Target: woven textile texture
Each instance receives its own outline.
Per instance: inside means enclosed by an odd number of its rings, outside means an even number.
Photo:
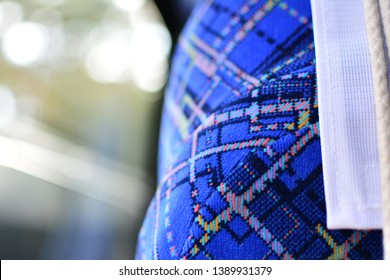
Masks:
[[[170,78],[165,99],[160,139],[158,190],[149,208],[138,239],[137,259],[382,259],[382,231],[330,230],[326,229],[326,213],[322,174],[314,46],[310,4],[309,0],[264,1],[254,0],[204,0],[198,4],[184,30],[176,49]]]

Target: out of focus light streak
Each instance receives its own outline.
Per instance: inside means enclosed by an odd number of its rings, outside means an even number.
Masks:
[[[16,104],[15,97],[11,90],[8,87],[0,85],[0,126],[4,125],[11,121],[16,114]]]
[[[97,164],[92,161],[83,160],[58,152],[54,151],[23,141],[14,139],[0,135],[0,166],[7,167],[51,183],[64,188],[100,201],[123,210],[130,215],[135,217],[139,216],[142,208],[140,204],[149,195],[147,192],[148,188],[146,184],[138,179],[117,171]]]

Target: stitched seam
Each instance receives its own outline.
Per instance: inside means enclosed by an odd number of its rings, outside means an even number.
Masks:
[[[334,137],[335,136],[334,119],[334,111],[332,97],[330,93],[326,96],[328,104],[328,107],[330,111],[330,116],[331,120],[330,124],[332,132],[331,143],[332,148],[331,149],[332,157],[335,163],[335,174],[334,179],[336,186],[336,190],[337,196],[336,200],[337,202],[337,206],[340,208],[341,203],[340,198],[340,187],[338,178],[339,174],[338,162]],[[319,3],[322,13],[322,17],[321,17],[324,34],[324,38],[325,44],[324,44],[326,52],[326,58],[327,62],[326,64],[327,68],[328,84],[329,89],[332,94],[333,88],[331,76],[330,65],[330,61],[328,39],[328,33],[329,31],[324,21],[325,16],[325,12],[322,6],[322,2],[320,0]]]

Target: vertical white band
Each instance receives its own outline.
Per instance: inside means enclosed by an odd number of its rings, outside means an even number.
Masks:
[[[377,229],[382,227],[381,201],[377,147],[374,100],[369,50],[364,13],[364,0],[311,0],[312,8],[318,84],[320,125],[326,204],[327,210],[327,225],[329,229]]]

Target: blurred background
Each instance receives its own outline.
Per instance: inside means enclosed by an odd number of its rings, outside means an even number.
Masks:
[[[0,1],[0,259],[134,259],[137,235],[148,204],[155,190],[158,133],[164,88],[168,76],[171,54],[179,33],[196,0],[24,0]]]

